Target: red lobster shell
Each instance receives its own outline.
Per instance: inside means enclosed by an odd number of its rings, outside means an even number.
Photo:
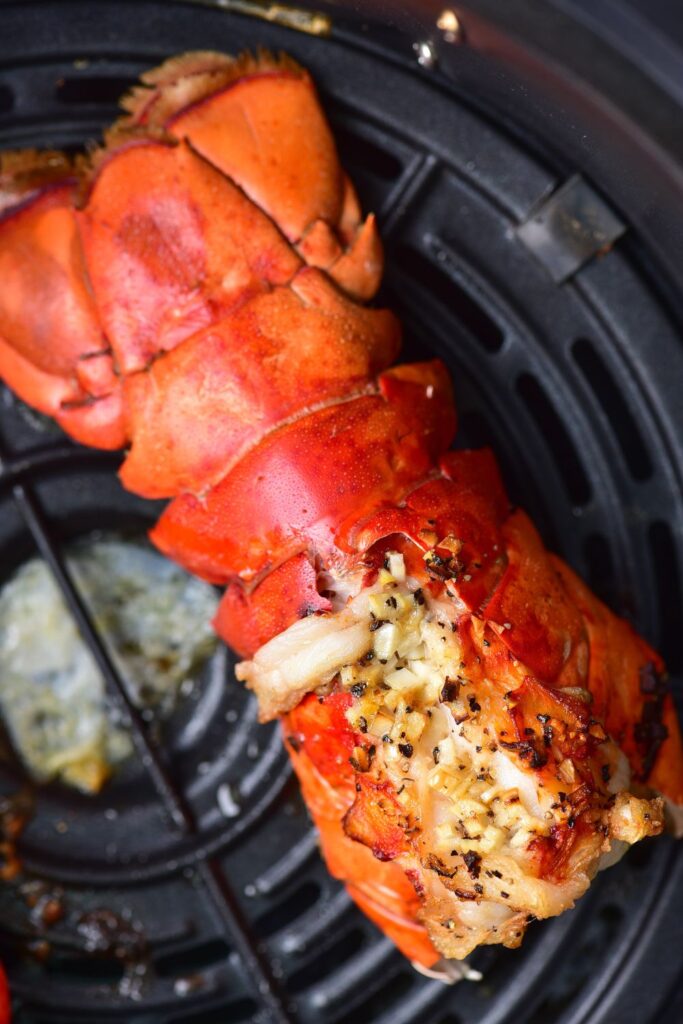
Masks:
[[[439,362],[396,366],[401,329],[391,312],[367,307],[381,280],[382,251],[373,216],[363,220],[308,74],[290,59],[195,53],[172,59],[148,74],[124,102],[126,114],[107,135],[105,148],[72,163],[59,153],[3,154],[0,244],[0,375],[15,392],[83,444],[128,451],[120,476],[126,487],[142,496],[172,498],[151,536],[160,549],[199,576],[227,587],[216,621],[217,632],[246,659],[303,617],[336,614],[321,579],[362,576],[364,586],[377,583],[387,551],[401,553],[412,579],[433,602],[449,605],[475,705],[519,769],[553,792],[571,788],[572,808],[534,848],[533,877],[560,885],[574,871],[590,876],[581,849],[606,849],[606,819],[616,804],[597,768],[606,735],[627,755],[633,779],[677,804],[683,802],[683,750],[660,659],[631,629],[605,608],[561,561],[549,554],[525,513],[512,510],[490,452],[448,452],[456,427],[448,374]],[[357,697],[335,682],[325,691],[282,702],[261,693],[264,718],[283,711],[285,736],[329,866],[360,906],[412,960],[428,968],[443,956],[463,956],[475,941],[450,938],[440,909],[445,899],[502,901],[466,860],[449,874],[420,844],[419,828],[381,768],[369,770],[369,740],[348,715]],[[479,940],[517,944],[530,916],[518,909],[504,928]],[[636,838],[661,829],[661,802],[639,800],[645,818]],[[540,755],[541,723],[552,723],[555,759]],[[558,774],[557,763],[573,775],[571,787]]]

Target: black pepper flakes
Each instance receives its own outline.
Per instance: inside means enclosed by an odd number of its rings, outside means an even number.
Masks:
[[[413,754],[413,747],[411,743],[407,742],[405,743],[399,743],[398,748],[402,755],[407,758],[411,758]]]
[[[367,688],[367,682],[363,681],[351,685],[350,691],[353,695],[358,698],[362,697],[364,693]]]
[[[456,556],[450,552],[446,555],[440,555],[436,549],[430,549],[425,556],[425,564],[428,575],[432,578],[445,582],[451,579],[457,579],[463,568],[462,564]]]
[[[439,764],[440,754],[440,750],[438,745],[433,748],[433,759],[435,764]]]
[[[469,851],[463,854],[463,860],[470,876],[474,879],[478,879],[481,871],[481,856],[473,851]]]
[[[500,745],[506,749],[516,751],[521,758],[529,761],[530,766],[534,769],[543,768],[547,763],[547,754],[542,750],[538,750],[536,746],[530,742],[523,741],[508,742],[501,740]]]
[[[425,605],[425,600],[422,588],[418,588],[413,594],[413,598],[418,605]]]
[[[476,894],[467,890],[457,888],[453,891],[457,897],[461,899],[470,901],[476,899]]]
[[[447,676],[441,691],[440,698],[440,702],[454,702],[458,698],[460,686],[457,682],[455,682],[448,677]]]
[[[428,854],[426,864],[429,869],[435,871],[439,876],[444,877],[451,878],[455,875],[455,871],[448,868],[439,857],[434,854]]]
[[[471,712],[474,713],[481,711],[481,706],[478,702],[474,696],[470,695],[468,698],[468,702]]]

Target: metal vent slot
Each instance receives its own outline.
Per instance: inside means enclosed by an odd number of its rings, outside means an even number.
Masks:
[[[630,472],[636,480],[647,480],[652,474],[652,463],[640,432],[623,395],[602,358],[591,341],[585,338],[579,338],[572,344],[572,355],[606,415]]]
[[[368,136],[355,133],[349,127],[337,124],[334,128],[335,140],[343,166],[348,170],[358,167],[364,175],[370,174],[386,182],[394,182],[401,174],[403,170],[403,164],[396,155],[381,147]]]
[[[339,939],[331,943],[326,950],[290,976],[287,986],[289,992],[298,994],[339,968],[359,952],[363,945],[366,938],[360,928],[354,928]]]
[[[270,936],[291,923],[295,917],[300,916],[317,903],[321,895],[321,889],[315,881],[308,881],[297,887],[286,899],[278,903],[269,911],[257,919],[254,928],[257,934],[263,937]]]
[[[5,84],[0,84],[0,114],[7,113],[13,110],[15,97],[12,88]]]
[[[670,526],[666,521],[657,521],[651,524],[648,536],[657,589],[659,621],[658,647],[663,656],[670,671],[677,671],[683,668],[683,633],[681,629],[683,618],[681,583],[678,568],[676,548]]]
[[[395,1020],[399,1019],[401,999],[414,987],[416,977],[405,970],[390,976],[384,984],[375,991],[370,999],[356,1008],[353,1012],[342,1019],[343,1024],[373,1024],[381,1017]]]
[[[122,96],[134,85],[136,79],[120,76],[106,76],[89,76],[67,77],[60,79],[55,86],[55,95],[58,101],[67,105],[117,105]]]
[[[603,534],[595,532],[586,536],[583,546],[583,550],[587,571],[588,582],[597,595],[606,603],[616,610],[623,604],[623,595],[619,596],[614,573],[614,566],[611,549],[608,540]]]
[[[226,1024],[240,1021],[255,1020],[255,1015],[258,1011],[258,1006],[253,1000],[243,999],[238,1001],[224,1004],[216,1008],[203,1010],[180,1016],[173,1016],[170,1020],[174,1024]]]
[[[173,953],[157,957],[154,962],[157,975],[164,977],[172,977],[191,974],[218,963],[226,961],[231,954],[231,948],[224,940],[217,939],[180,950]]]
[[[427,289],[431,297],[438,299],[450,314],[455,316],[488,353],[495,353],[503,346],[504,334],[498,325],[478,302],[436,262],[431,260],[414,247],[404,245],[397,248],[392,255],[392,259],[408,277],[412,281]]]
[[[559,984],[549,981],[552,991],[544,998],[531,1015],[525,1019],[525,1024],[552,1024],[564,1018],[564,1013],[591,983],[591,966],[602,951],[609,949],[622,924],[624,916],[622,909],[615,905],[606,904],[588,923],[585,936],[577,951],[576,963],[582,965],[578,969],[574,968],[559,975]]]
[[[523,373],[517,380],[517,389],[553,454],[560,475],[566,487],[569,497],[573,504],[578,506],[585,505],[591,497],[591,487],[575,446],[562,420],[536,377],[529,373]]]
[[[73,956],[61,954],[54,954],[46,960],[45,969],[48,974],[57,977],[67,979],[70,983],[79,982],[86,986],[100,985],[115,986],[120,982],[124,975],[124,966],[120,960],[88,956],[84,952],[83,956]]]

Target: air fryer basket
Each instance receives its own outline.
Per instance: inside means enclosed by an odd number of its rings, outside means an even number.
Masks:
[[[514,498],[531,512],[548,543],[589,579],[595,590],[663,650],[674,677],[683,669],[682,598],[683,362],[666,244],[651,244],[641,206],[636,213],[579,159],[535,134],[493,103],[498,72],[467,52],[468,40],[450,42],[414,23],[412,37],[392,28],[370,32],[360,18],[332,12],[332,34],[317,37],[235,11],[235,3],[35,1],[0,6],[0,146],[81,146],[113,118],[116,99],[142,70],[183,49],[212,48],[235,52],[260,45],[289,51],[313,71],[337,135],[340,151],[366,207],[378,211],[386,246],[387,274],[382,300],[399,311],[406,328],[406,355],[443,357],[453,372],[460,419],[459,445],[493,445]],[[99,797],[84,797],[53,784],[39,789],[20,843],[24,877],[0,888],[0,954],[12,980],[17,1024],[297,1022],[315,1024],[675,1024],[683,1015],[680,986],[683,910],[683,851],[667,838],[642,844],[597,881],[573,912],[532,927],[521,950],[483,949],[470,958],[485,980],[450,988],[417,975],[328,877],[274,726],[257,726],[254,702],[231,678],[231,656],[221,650],[204,673],[200,692],[175,715],[160,744],[140,718],[133,722],[139,754]],[[83,450],[41,424],[5,392],[0,395],[0,579],[38,549],[57,575],[114,691],[122,687],[64,573],[63,544],[96,528],[141,529],[152,521],[155,509],[121,490],[115,474],[117,457]],[[590,209],[602,209],[568,276],[556,281],[545,256],[520,225],[547,222],[549,201],[577,172]],[[18,887],[37,878],[63,901],[64,918],[46,931],[50,946],[35,942],[42,928]],[[2,767],[0,789],[11,795],[22,785],[18,772]],[[608,213],[622,236],[611,249],[599,239]],[[215,794],[227,784],[236,813],[222,814]],[[477,67],[483,76],[481,98],[471,83]],[[551,230],[550,245],[571,244]]]

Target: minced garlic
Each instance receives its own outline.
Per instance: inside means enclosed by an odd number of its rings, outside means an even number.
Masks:
[[[425,593],[408,585],[401,555],[391,554],[367,603],[372,647],[357,663],[340,667],[339,677],[342,687],[351,691],[356,698],[346,714],[351,725],[370,736],[396,789],[402,791],[404,806],[415,802],[415,789],[402,788],[419,774],[424,783],[419,804],[413,808],[420,828],[431,832],[430,847],[446,860],[467,853],[485,854],[504,849],[516,860],[523,858],[529,841],[549,831],[538,791],[525,803],[513,783],[522,773],[484,730],[476,712],[480,706],[470,686],[466,700],[451,681],[457,678],[462,660],[462,649],[458,634],[435,614]],[[528,790],[529,777],[523,777]],[[546,810],[551,798],[545,797]]]

